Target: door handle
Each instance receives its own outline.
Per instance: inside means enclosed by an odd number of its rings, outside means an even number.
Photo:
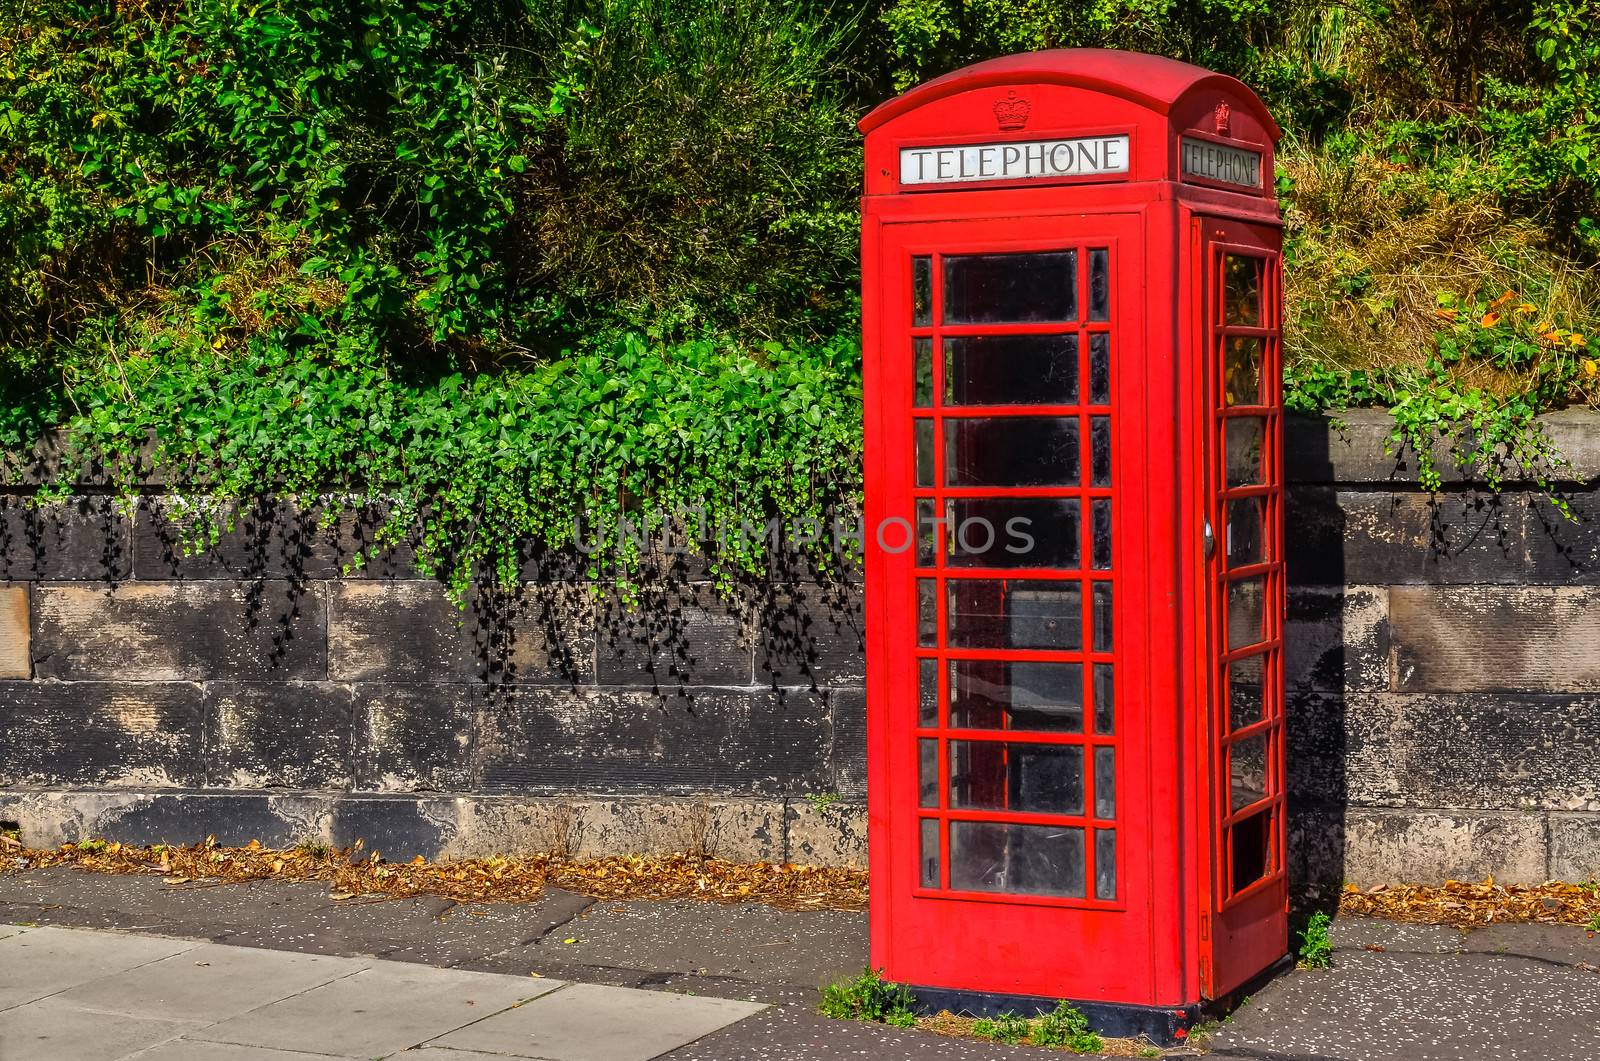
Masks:
[[[1203,527],[1203,554],[1205,559],[1209,560],[1213,555],[1215,548],[1215,535],[1209,519],[1205,519]]]

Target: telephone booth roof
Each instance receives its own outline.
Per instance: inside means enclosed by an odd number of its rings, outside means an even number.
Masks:
[[[1165,57],[1116,50],[1083,48],[1046,50],[1003,57],[965,67],[918,86],[870,111],[858,124],[867,137],[866,192],[869,196],[936,189],[901,182],[895,155],[909,145],[950,145],[980,141],[1017,141],[1055,134],[1128,133],[1132,140],[1126,165],[1113,179],[1125,181],[1178,180],[1221,186],[1217,181],[1188,181],[1181,168],[1180,139],[1246,148],[1260,156],[1262,177],[1248,194],[1271,197],[1272,151],[1282,133],[1258,97],[1238,79]],[[990,182],[991,187],[1015,182]]]

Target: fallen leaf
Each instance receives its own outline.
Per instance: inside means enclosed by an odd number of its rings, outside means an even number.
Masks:
[[[331,892],[329,898],[336,901],[349,899],[354,897],[355,893],[345,891]]]

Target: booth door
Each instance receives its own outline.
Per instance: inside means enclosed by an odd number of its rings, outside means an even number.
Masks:
[[[882,273],[867,458],[873,471],[871,592],[883,595],[873,654],[872,788],[887,819],[874,833],[874,865],[888,868],[888,880],[874,879],[874,961],[896,980],[920,986],[1127,1001],[1152,995],[1150,791],[1142,669],[1123,664],[1141,651],[1137,604],[1143,591],[1141,461],[1125,459],[1125,443],[1142,432],[1142,264],[1135,216],[1078,216],[888,225],[880,229]]]
[[[1225,994],[1277,960],[1287,949],[1287,896],[1285,856],[1283,619],[1284,615],[1282,406],[1281,401],[1281,268],[1276,230],[1205,218],[1203,341],[1206,345],[1207,521],[1214,534],[1205,563],[1211,696],[1208,714],[1212,804],[1208,826],[1214,870],[1210,884],[1211,959],[1203,968],[1203,987],[1210,998]]]

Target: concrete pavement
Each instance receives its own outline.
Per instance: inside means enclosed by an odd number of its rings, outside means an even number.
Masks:
[[[633,1036],[671,1061],[852,1061],[865,1057],[936,1061],[1043,1057],[1038,1050],[821,1018],[815,1010],[820,985],[860,970],[866,961],[866,915],[839,911],[783,911],[760,905],[721,906],[704,902],[598,901],[552,889],[538,902],[520,905],[460,905],[432,898],[390,902],[332,901],[324,884],[165,885],[159,877],[117,877],[55,869],[0,874],[0,921],[113,929],[56,973],[48,963],[30,963],[22,995],[57,985],[60,974],[99,979],[125,971],[107,964],[108,941],[127,941],[147,969],[162,961],[211,960],[165,953],[165,948],[219,945],[238,969],[251,968],[247,954],[272,949],[273,988],[308,996],[348,975],[300,988],[302,978],[320,979],[342,959],[375,968],[443,974],[443,997],[459,997],[481,972],[499,974],[535,1000],[522,1007],[538,1016],[574,1002],[600,1017],[575,1019],[577,1044],[627,1025],[633,1008],[717,999],[767,1005],[673,1048],[643,1037],[665,1018],[636,1033],[622,1031],[617,1049],[627,1049]],[[1284,1061],[1402,1061],[1491,1058],[1592,1061],[1600,1047],[1600,940],[1573,926],[1497,925],[1465,934],[1449,928],[1340,917],[1333,926],[1334,966],[1327,970],[1299,970],[1272,981],[1212,1032],[1208,1045],[1214,1057]],[[123,1054],[69,1053],[72,1058],[139,1056],[132,1040],[201,1013],[208,1018],[241,1001],[215,984],[208,992],[173,993],[166,1009],[150,1004],[118,1025],[129,1044]],[[209,1023],[233,1030],[212,1033],[201,1053],[170,1056],[281,1061],[304,1055],[263,1053],[243,1040],[250,1023],[236,1015]],[[73,1004],[98,1014],[105,1004],[60,985],[41,998],[41,1023],[64,1035],[76,1022],[49,1019]],[[440,1038],[412,1054],[427,1061],[465,1061],[437,1051],[506,1057],[464,1033],[447,1048]],[[346,1004],[345,1024],[384,1031],[392,1020],[360,999]],[[485,994],[465,1019],[447,1010],[436,1019],[484,1028],[501,996]],[[0,1036],[0,1061],[35,1061],[36,1053],[14,1054]],[[528,1018],[502,1007],[491,1016],[508,1028]],[[6,939],[0,941],[0,977],[13,967]],[[0,989],[0,1011],[28,1004]],[[352,1039],[317,1039],[345,1050]],[[570,985],[540,997],[553,980]],[[196,998],[211,1009],[185,1009]],[[423,1006],[416,1019],[436,1018]]]
[[[415,1057],[420,1061],[471,1061],[488,1057],[575,1061],[649,1061],[763,1009],[758,1003],[426,966],[412,963],[289,952],[90,929],[0,926],[0,1058],[4,1061],[299,1061]]]

